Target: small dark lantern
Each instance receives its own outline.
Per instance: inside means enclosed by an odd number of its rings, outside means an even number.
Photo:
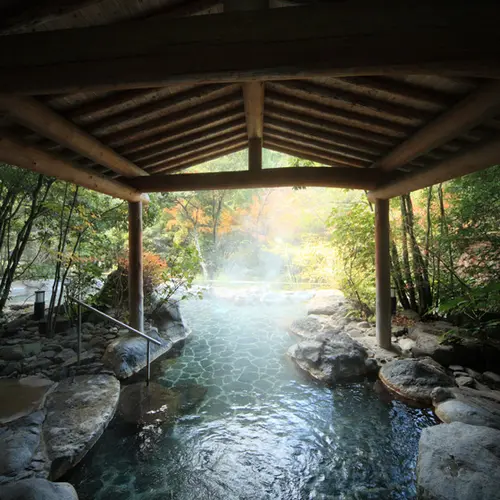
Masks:
[[[35,292],[34,314],[34,318],[37,320],[41,320],[44,318],[45,306],[45,291],[41,290]]]

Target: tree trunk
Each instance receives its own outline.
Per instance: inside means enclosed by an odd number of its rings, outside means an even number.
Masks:
[[[416,301],[415,289],[411,271],[409,254],[408,243],[406,206],[403,197],[400,197],[400,205],[402,217],[402,260],[404,273],[403,273],[406,284],[406,288],[408,292],[409,301],[411,310],[417,311],[418,309]]]
[[[391,240],[391,270],[394,284],[395,284],[399,300],[404,310],[405,309],[411,309],[411,305],[408,296],[406,292],[405,282],[403,276],[398,253],[396,244],[395,244],[394,240]]]

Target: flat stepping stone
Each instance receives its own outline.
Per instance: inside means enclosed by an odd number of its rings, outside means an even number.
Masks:
[[[0,424],[5,424],[30,414],[43,406],[48,391],[54,386],[54,382],[46,378],[32,376],[19,379],[0,379]]]
[[[322,315],[309,315],[306,317],[297,319],[293,321],[289,328],[290,333],[302,339],[311,339],[323,333],[334,335],[340,332],[342,328],[340,326],[336,327],[330,316]]]
[[[421,434],[417,466],[417,487],[418,497],[427,500],[500,500],[500,431],[486,427],[469,425],[463,423],[455,422],[450,424],[442,424],[424,429]]]
[[[450,387],[455,386],[455,382],[453,378],[447,375],[443,368],[438,364],[428,357],[421,359],[406,359],[396,360],[386,364],[382,367],[379,373],[380,380],[392,391],[405,399],[428,405],[432,403],[431,392],[438,387]]]
[[[100,437],[113,417],[118,404],[120,389],[120,383],[114,376],[102,374],[96,375],[84,375],[66,379],[60,382],[55,390],[47,397],[46,406],[47,415],[42,428],[48,456],[52,463],[50,477],[55,480],[59,478],[78,463],[92,447]]]
[[[441,388],[435,389],[432,393],[432,398],[434,406],[434,410],[439,419],[445,423],[460,422],[472,425],[486,426],[500,430],[500,391],[480,391],[464,387],[447,389]]]

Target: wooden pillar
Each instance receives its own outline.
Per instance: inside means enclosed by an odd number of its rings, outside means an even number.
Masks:
[[[143,285],[143,259],[142,236],[142,202],[129,202],[129,273],[128,277],[129,297],[130,321],[130,326],[142,332],[144,329],[144,308]]]
[[[248,152],[248,163],[250,171],[260,171],[262,168],[262,138],[256,137],[249,139]]]
[[[376,334],[378,345],[383,348],[387,349],[391,349],[391,300],[390,291],[391,287],[390,268],[390,237],[389,214],[389,200],[375,199],[375,242],[376,264]]]

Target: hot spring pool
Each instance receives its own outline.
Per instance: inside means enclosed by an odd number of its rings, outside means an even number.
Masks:
[[[133,432],[116,418],[99,442],[78,467],[65,478],[76,487],[81,500],[165,500],[298,499],[398,499],[415,497],[415,465],[419,436],[422,429],[436,422],[430,410],[414,409],[400,402],[380,399],[373,387],[373,381],[326,388],[304,378],[284,355],[293,341],[285,331],[292,320],[306,313],[303,304],[272,305],[260,304],[240,306],[218,299],[191,300],[182,306],[184,315],[193,332],[180,358],[157,361],[153,371],[158,382],[169,387],[184,384],[198,384],[207,388],[206,396],[198,406],[180,417],[174,425],[146,428],[139,432]]]

